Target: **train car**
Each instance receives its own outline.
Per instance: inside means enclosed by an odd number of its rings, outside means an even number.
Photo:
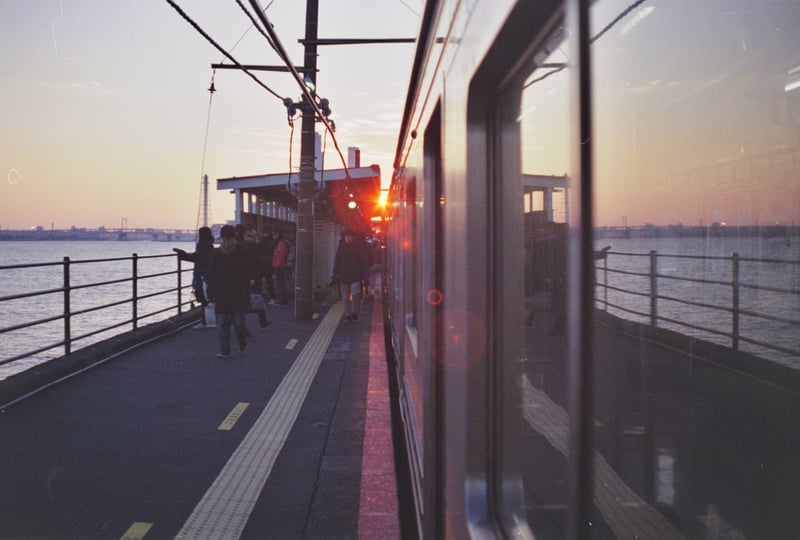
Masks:
[[[399,136],[389,199],[385,277],[386,321],[418,536],[428,538],[788,538],[800,532],[800,461],[794,457],[800,441],[798,228],[800,193],[800,4],[794,0],[517,0],[431,0],[425,3]]]

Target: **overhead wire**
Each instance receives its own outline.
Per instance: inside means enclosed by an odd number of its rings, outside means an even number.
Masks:
[[[165,0],[171,6],[197,31],[213,46],[240,69],[244,72],[260,86],[277,98],[283,102],[284,98],[265,84],[234,58],[231,54],[218,44],[193,20],[172,0]]]
[[[207,115],[207,119],[202,152],[201,167],[201,186],[203,186],[205,182],[205,163],[209,130],[213,96],[215,89],[214,83],[216,70],[212,70],[212,76],[209,90],[209,99]],[[196,223],[196,229],[199,229],[200,225],[201,211],[203,194],[203,190],[201,189],[198,202],[198,211]],[[209,209],[205,208],[206,212]]]
[[[232,47],[231,47],[229,52],[233,53],[232,52],[239,44],[249,32],[252,28],[252,25],[246,29],[240,38],[236,41]],[[224,56],[222,61],[221,59],[220,64],[224,60]]]
[[[402,0],[397,0],[410,11],[419,17],[421,15],[416,11],[409,5],[404,1]]]
[[[243,3],[242,0],[235,0],[243,12],[247,15],[250,20],[252,25],[251,28],[253,27],[257,29],[267,40],[270,45],[277,54],[281,55],[276,45],[273,41],[271,37],[264,31],[247,8]],[[264,12],[272,3],[271,1],[268,6],[264,8]]]
[[[313,110],[314,114],[323,124],[326,130],[330,134],[343,166],[346,178],[350,178],[347,162],[340,148],[335,135],[335,129],[332,122],[323,114],[319,106],[291,61],[285,49],[264,12],[266,8],[261,8],[256,0],[250,0],[250,4],[263,25],[263,29],[258,24],[240,0],[236,0],[238,5],[245,11],[253,24],[264,37],[279,56],[297,83],[306,101]],[[172,0],[166,0],[171,7],[213,46],[237,67],[245,73],[259,85],[288,106],[292,103],[290,98],[285,98],[266,85],[239,62],[226,50],[216,42],[179,6]],[[290,115],[290,125],[293,130],[293,120]],[[273,4],[274,0],[267,7]]]
[[[590,43],[594,43],[598,40],[624,18],[647,0],[636,0],[622,11],[609,23],[590,39]],[[561,63],[559,64],[551,64],[538,66],[542,68],[547,67],[553,69],[539,77],[528,82],[523,86],[523,90],[553,75],[562,71],[568,67],[568,63]]]
[[[621,20],[625,17],[632,11],[642,4],[648,0],[637,0],[631,4],[617,15],[617,16],[594,36],[590,39],[590,43],[594,43]]]
[[[276,51],[294,78],[307,102],[312,108],[315,114],[320,120],[331,135],[334,145],[342,163],[347,178],[350,178],[346,160],[343,155],[339,147],[338,142],[335,136],[335,131],[326,117],[322,112],[297,70],[291,61],[273,27],[269,21],[266,15],[259,5],[257,0],[249,0],[253,9],[257,14],[264,28],[269,34],[271,38],[270,43],[274,43],[277,48]]]

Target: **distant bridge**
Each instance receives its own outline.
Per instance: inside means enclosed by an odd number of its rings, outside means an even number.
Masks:
[[[98,240],[149,241],[194,241],[197,233],[194,229],[126,228],[106,228],[102,227],[94,229],[73,227],[69,229],[46,229],[39,227],[34,229],[22,230],[5,229],[0,231],[0,241],[7,240]]]

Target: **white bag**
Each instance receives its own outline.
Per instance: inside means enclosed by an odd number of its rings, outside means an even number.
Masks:
[[[205,327],[216,327],[216,323],[215,308],[214,302],[210,302],[204,307],[204,311]]]

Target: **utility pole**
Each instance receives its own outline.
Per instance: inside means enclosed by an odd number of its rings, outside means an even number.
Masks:
[[[317,45],[335,45],[381,43],[412,43],[414,39],[329,39],[319,40],[317,36],[318,20],[318,0],[307,0],[306,11],[306,28],[305,37],[301,42],[304,46],[304,64],[302,68],[293,66],[271,66],[212,64],[213,69],[239,69],[271,71],[292,71],[295,76],[298,72],[303,73],[308,94],[304,93],[301,102],[295,103],[288,97],[284,99],[289,117],[293,118],[298,107],[302,112],[300,172],[296,195],[297,203],[297,220],[295,244],[296,252],[294,301],[295,300],[294,312],[296,319],[311,319],[313,314],[314,282],[314,244],[315,200],[317,193],[317,187],[315,179],[315,125],[318,120],[327,122],[330,112],[328,99],[318,99],[316,93]],[[256,0],[251,0],[254,9],[262,20],[267,32],[272,33],[271,28]],[[316,102],[312,103],[306,95]],[[329,122],[332,129],[334,122]],[[281,48],[280,42],[275,38]]]
[[[315,132],[316,114],[314,108],[304,96],[302,105],[300,176],[297,197],[297,221],[294,312],[296,319],[311,319],[313,312],[314,225],[314,201],[316,193],[315,170]],[[304,65],[305,79],[311,83],[310,94],[315,94],[316,86],[318,7],[318,0],[307,0],[305,41],[304,48]]]

